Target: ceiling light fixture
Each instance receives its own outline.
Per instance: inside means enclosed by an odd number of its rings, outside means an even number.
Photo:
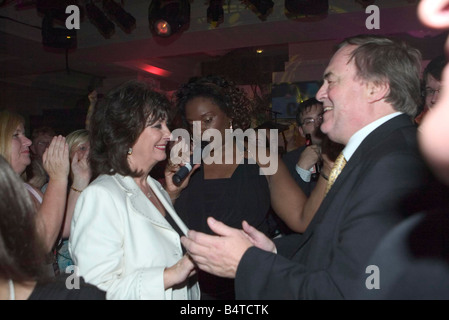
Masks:
[[[115,26],[97,6],[92,1],[88,1],[85,5],[87,15],[90,21],[99,31],[103,36],[108,39],[115,33]]]
[[[106,14],[126,33],[131,33],[131,31],[135,29],[136,25],[136,19],[130,14],[123,9],[123,7],[112,0],[103,0],[103,7]]]
[[[180,0],[174,1],[168,0],[164,1],[158,0],[152,0],[152,1],[149,7],[148,16],[150,28],[155,35],[162,37],[168,37],[178,32],[181,32],[189,28],[190,20],[190,4],[189,0]]]
[[[42,44],[47,47],[55,48],[59,48],[70,49],[75,48],[77,44],[77,34],[76,29],[70,30],[66,28],[58,28],[54,27],[54,20],[53,16],[48,12],[44,17],[42,23]]]
[[[319,17],[326,16],[328,12],[329,7],[328,0],[285,0],[284,9],[285,7],[285,14],[288,18],[297,19],[295,18],[314,17]]]
[[[223,0],[210,0],[209,2],[209,6],[207,10],[207,22],[212,25],[211,26],[215,28],[216,27],[224,21],[224,19]]]
[[[265,21],[267,17],[273,10],[274,2],[270,0],[242,0],[242,2],[246,4],[259,18],[260,20]]]

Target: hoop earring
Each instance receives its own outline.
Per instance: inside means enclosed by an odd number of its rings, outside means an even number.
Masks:
[[[133,151],[132,147],[131,146],[128,150],[127,155],[132,155]]]

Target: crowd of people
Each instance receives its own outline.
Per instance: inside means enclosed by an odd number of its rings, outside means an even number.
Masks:
[[[298,132],[309,143],[278,157],[275,173],[262,174],[267,167],[259,151],[269,155],[274,150],[250,139],[240,141],[215,138],[250,129],[255,110],[251,100],[232,80],[216,75],[192,78],[174,93],[173,99],[139,81],[128,81],[113,89],[98,102],[96,91],[90,94],[86,126],[63,137],[47,127],[34,129],[31,141],[25,134],[25,118],[5,109],[0,114],[0,299],[130,299],[134,300],[337,299],[449,299],[448,236],[449,133],[446,122],[449,117],[448,71],[444,55],[436,54],[421,76],[421,53],[404,42],[377,35],[359,35],[345,39],[339,44],[323,74],[323,84],[314,97],[299,104],[296,120]],[[186,162],[172,161],[171,149],[182,141],[171,141],[173,109],[182,121],[182,127],[192,137],[199,128],[201,138],[215,132],[201,164],[195,164],[182,183],[175,183],[173,177]],[[449,28],[448,0],[421,0],[417,13],[424,24],[437,29]],[[164,179],[155,179],[150,172],[162,163],[165,167]],[[69,270],[76,269],[76,290],[68,287]],[[381,273],[370,275],[366,270],[373,266]]]

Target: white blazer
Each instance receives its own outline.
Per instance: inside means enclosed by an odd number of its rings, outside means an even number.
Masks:
[[[164,289],[163,273],[165,268],[174,265],[183,255],[179,235],[143,193],[132,178],[118,175],[101,175],[84,190],[77,201],[71,226],[71,233],[69,241],[69,249],[79,275],[92,284],[107,292],[106,299],[157,299],[178,300],[199,299],[200,295],[198,283],[181,285],[167,290]],[[186,233],[187,228],[175,212],[168,194],[157,181],[150,177],[146,180],[167,211],[177,223],[181,230]]]

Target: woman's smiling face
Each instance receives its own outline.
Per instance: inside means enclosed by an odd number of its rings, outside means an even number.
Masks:
[[[25,136],[25,132],[23,124],[19,124],[12,137],[11,154],[11,165],[16,173],[21,174],[25,171],[26,167],[31,163],[30,152],[29,148],[32,143],[30,139]]]
[[[171,133],[167,126],[166,120],[158,121],[153,124],[146,127],[142,132],[132,148],[133,149],[132,154],[127,157],[130,164],[131,169],[136,170],[142,170],[146,171],[151,168],[157,163],[166,159],[166,148],[167,144],[170,139]]]

